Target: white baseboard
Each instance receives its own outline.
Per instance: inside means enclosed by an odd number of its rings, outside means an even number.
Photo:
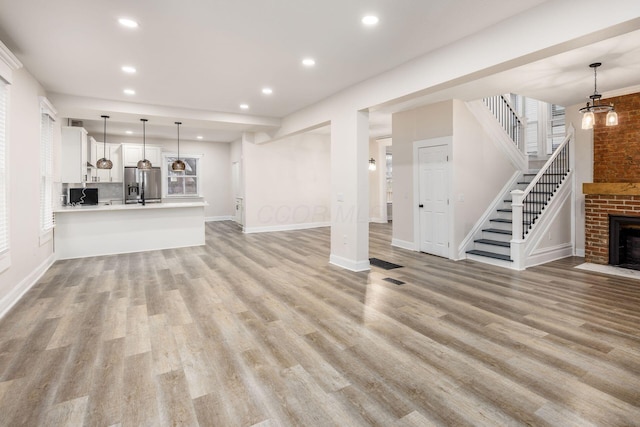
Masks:
[[[584,248],[582,249],[576,249],[574,255],[574,256],[581,257],[585,258],[585,250]]]
[[[0,319],[18,302],[27,291],[33,287],[37,282],[51,266],[55,261],[55,253],[53,253],[26,277],[5,295],[0,301]]]
[[[287,231],[301,230],[314,228],[327,227],[331,226],[331,222],[318,222],[316,223],[311,223],[291,224],[279,225],[260,227],[244,227],[243,232],[247,234],[268,232]]]
[[[370,218],[370,222],[373,223],[380,223],[384,224],[388,223],[388,221],[382,218]]]
[[[225,221],[231,221],[235,220],[235,216],[214,216],[212,217],[205,217],[205,222]]]
[[[356,261],[348,259],[332,254],[330,256],[330,264],[352,271],[357,272],[366,271],[370,270],[370,264],[368,259],[363,261]]]
[[[393,238],[391,244],[392,246],[412,251],[419,251],[419,249],[414,242],[406,241],[398,239]]]

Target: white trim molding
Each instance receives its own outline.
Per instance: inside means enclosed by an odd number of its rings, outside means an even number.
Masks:
[[[370,264],[368,259],[365,261],[355,261],[332,254],[330,256],[330,264],[355,272],[370,271]]]
[[[235,216],[229,215],[227,216],[217,216],[205,217],[205,222],[212,222],[229,221],[233,221],[235,220]]]
[[[419,248],[417,247],[417,243],[393,238],[391,244],[392,246],[412,251],[419,251]]]
[[[31,289],[53,264],[56,259],[55,254],[52,254],[46,259],[35,269],[16,286],[11,289],[0,301],[0,319],[22,298],[25,293]]]
[[[244,227],[243,231],[245,234],[260,233],[266,232],[289,231],[301,230],[314,228],[329,227],[331,226],[331,222],[318,222],[314,223],[310,223],[290,224],[269,226],[259,227]]]
[[[7,48],[5,44],[0,41],[0,78],[2,78],[10,84],[12,81],[12,72],[19,69],[23,67],[23,65],[13,53]]]

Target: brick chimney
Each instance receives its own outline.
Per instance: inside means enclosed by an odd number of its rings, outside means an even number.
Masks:
[[[614,103],[619,120],[618,126],[605,127],[605,113],[597,114],[593,132],[594,142],[594,183],[585,183],[582,190],[585,195],[586,230],[585,249],[585,260],[592,263],[609,264],[609,215],[640,217],[640,93],[623,96],[603,100],[604,103]]]

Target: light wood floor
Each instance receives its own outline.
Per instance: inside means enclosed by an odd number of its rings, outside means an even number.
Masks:
[[[375,268],[370,273],[353,273],[328,265],[329,229],[243,235],[233,223],[207,223],[207,246],[191,248],[57,262],[0,323],[0,426],[114,425],[263,426],[413,426],[450,425],[623,426],[640,425],[640,281],[572,269],[582,259],[568,259],[518,273],[468,261],[456,262],[390,247],[390,226],[371,225],[371,256],[405,266],[387,271]],[[406,283],[398,286],[383,279],[389,277]]]

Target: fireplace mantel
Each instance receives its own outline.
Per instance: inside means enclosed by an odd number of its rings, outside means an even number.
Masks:
[[[617,195],[640,196],[640,183],[634,183],[625,182],[621,183],[583,183],[583,194],[604,195]]]

